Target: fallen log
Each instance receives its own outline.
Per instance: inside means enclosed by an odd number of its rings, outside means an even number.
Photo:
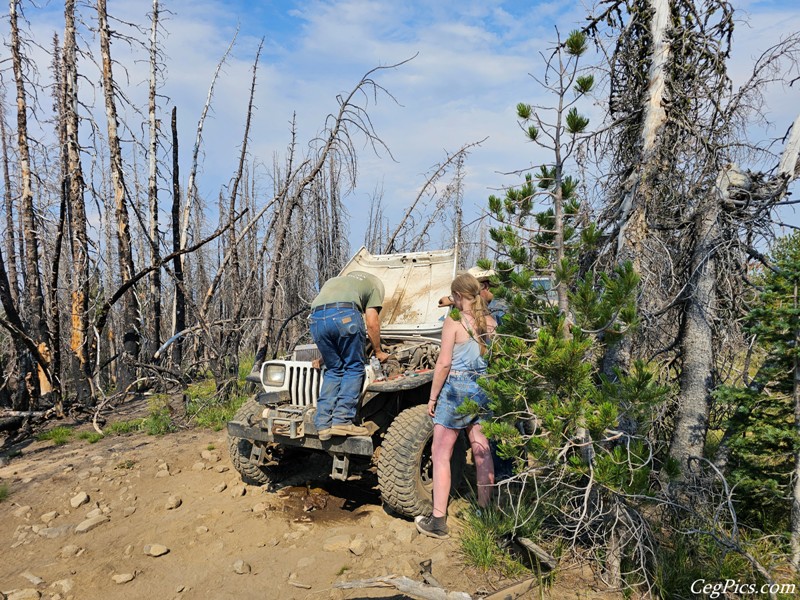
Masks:
[[[513,540],[520,548],[528,553],[538,561],[540,565],[548,570],[555,570],[558,565],[558,560],[540,546],[529,539],[524,537],[518,537]]]
[[[20,416],[4,416],[0,418],[0,431],[13,431],[18,429],[23,425],[24,418]]]
[[[373,587],[393,587],[403,593],[422,600],[473,600],[471,595],[463,592],[448,592],[444,588],[430,586],[413,580],[407,577],[390,575],[363,580],[344,582],[337,582],[333,587],[341,589],[357,589]]]

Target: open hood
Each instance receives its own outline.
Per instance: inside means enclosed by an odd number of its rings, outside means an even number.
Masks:
[[[381,310],[381,335],[388,338],[414,335],[439,338],[448,309],[438,307],[438,299],[450,294],[450,285],[455,275],[457,262],[455,250],[450,250],[374,255],[362,247],[341,271],[340,275],[359,270],[373,274],[383,282],[386,294],[384,304]]]

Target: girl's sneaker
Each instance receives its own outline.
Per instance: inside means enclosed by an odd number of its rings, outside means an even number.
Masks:
[[[420,515],[415,518],[416,529],[422,534],[439,539],[445,539],[449,537],[449,531],[446,522],[446,517],[422,516]]]

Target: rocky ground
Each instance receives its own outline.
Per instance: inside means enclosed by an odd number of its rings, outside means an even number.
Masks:
[[[432,575],[446,590],[466,592],[477,599],[511,583],[463,566],[457,535],[442,541],[418,535],[412,523],[385,513],[369,474],[349,482],[333,482],[325,476],[330,467],[324,455],[303,465],[304,480],[272,492],[243,484],[228,460],[225,432],[189,430],[160,437],[139,434],[104,438],[95,444],[77,440],[58,447],[49,442],[31,442],[0,459],[0,482],[10,493],[0,506],[0,598],[66,600],[149,599],[299,599],[409,598],[394,588],[339,589],[342,583],[392,575],[422,582],[420,562],[430,561]],[[559,575],[551,588],[495,597],[602,598],[586,570]]]

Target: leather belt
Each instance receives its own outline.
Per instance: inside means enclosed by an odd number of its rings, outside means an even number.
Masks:
[[[328,303],[319,305],[313,308],[311,312],[314,313],[323,310],[333,308],[349,308],[358,310],[357,305],[353,302],[336,302],[332,303]]]

